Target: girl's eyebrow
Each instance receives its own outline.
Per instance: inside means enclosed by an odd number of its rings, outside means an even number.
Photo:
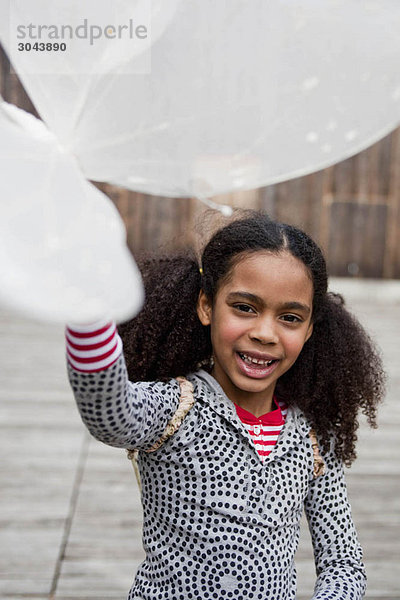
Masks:
[[[310,307],[307,305],[294,301],[295,302],[290,302],[282,304],[282,308],[292,310],[299,310],[304,311],[308,315],[311,311]]]
[[[264,303],[262,299],[256,295],[253,294],[249,292],[241,291],[236,291],[234,292],[230,292],[227,297],[227,300],[231,300],[232,301],[238,298],[246,299],[250,301],[255,303],[264,305]]]
[[[227,300],[232,301],[239,298],[246,299],[252,302],[260,305],[265,306],[263,299],[249,292],[241,291],[237,291],[228,293]],[[280,305],[280,309],[291,310],[299,310],[303,311],[307,314],[311,313],[311,309],[308,305],[295,301],[287,302]]]

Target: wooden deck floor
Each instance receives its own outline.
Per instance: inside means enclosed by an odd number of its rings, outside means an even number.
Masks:
[[[92,599],[123,600],[132,582],[136,568],[143,556],[141,546],[141,506],[132,468],[123,451],[107,447],[89,438],[82,425],[67,382],[64,363],[63,332],[61,327],[41,324],[19,317],[3,309],[0,313],[0,397],[1,401],[0,426],[1,461],[0,470],[0,596],[3,600],[29,599],[81,600]],[[400,599],[400,400],[400,300],[399,283],[391,287],[337,281],[337,287],[345,286],[352,307],[382,347],[390,379],[388,398],[381,410],[379,430],[371,431],[362,425],[359,443],[359,458],[348,474],[349,493],[354,517],[364,549],[369,578],[367,598],[371,600]],[[308,533],[304,526],[297,558],[299,577],[299,600],[312,597],[314,570]]]

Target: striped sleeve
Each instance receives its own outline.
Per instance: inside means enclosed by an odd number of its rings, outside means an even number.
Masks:
[[[107,369],[116,362],[122,352],[122,342],[117,332],[116,325],[113,321],[104,319],[88,325],[67,325],[65,333],[66,339],[67,360],[74,370],[89,373],[93,373]]]

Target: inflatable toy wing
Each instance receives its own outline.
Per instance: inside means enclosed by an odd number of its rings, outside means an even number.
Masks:
[[[35,317],[52,321],[90,322],[107,315],[121,322],[134,315],[141,307],[143,295],[140,275],[125,243],[126,234],[123,222],[111,201],[84,178],[73,156],[65,152],[55,137],[40,120],[10,104],[0,102],[0,163],[1,167],[0,188],[0,301]]]
[[[16,69],[42,118],[65,148],[75,155],[86,178],[115,183],[134,190],[170,196],[206,196],[267,185],[321,169],[368,147],[400,124],[400,3],[396,0],[315,0],[266,2],[262,0],[218,2],[211,0],[154,2],[147,39],[116,39],[103,44],[104,40],[68,40],[69,49],[82,48],[80,62],[69,51],[56,58],[55,53],[40,58],[55,71],[47,76],[38,74],[38,53],[13,51],[15,40],[8,39],[8,49]],[[84,11],[74,0],[13,0],[14,24],[19,20],[48,23],[56,7],[64,6],[64,20],[78,26]],[[127,22],[128,14],[139,24],[145,1],[119,0],[109,18],[115,26]],[[107,18],[99,10],[99,3],[86,1],[87,28]],[[94,13],[87,12],[93,3]]]

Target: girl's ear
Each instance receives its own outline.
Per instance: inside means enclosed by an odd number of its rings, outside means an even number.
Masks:
[[[205,326],[211,324],[211,320],[212,308],[211,303],[203,290],[200,290],[197,305],[197,312],[200,322]]]

